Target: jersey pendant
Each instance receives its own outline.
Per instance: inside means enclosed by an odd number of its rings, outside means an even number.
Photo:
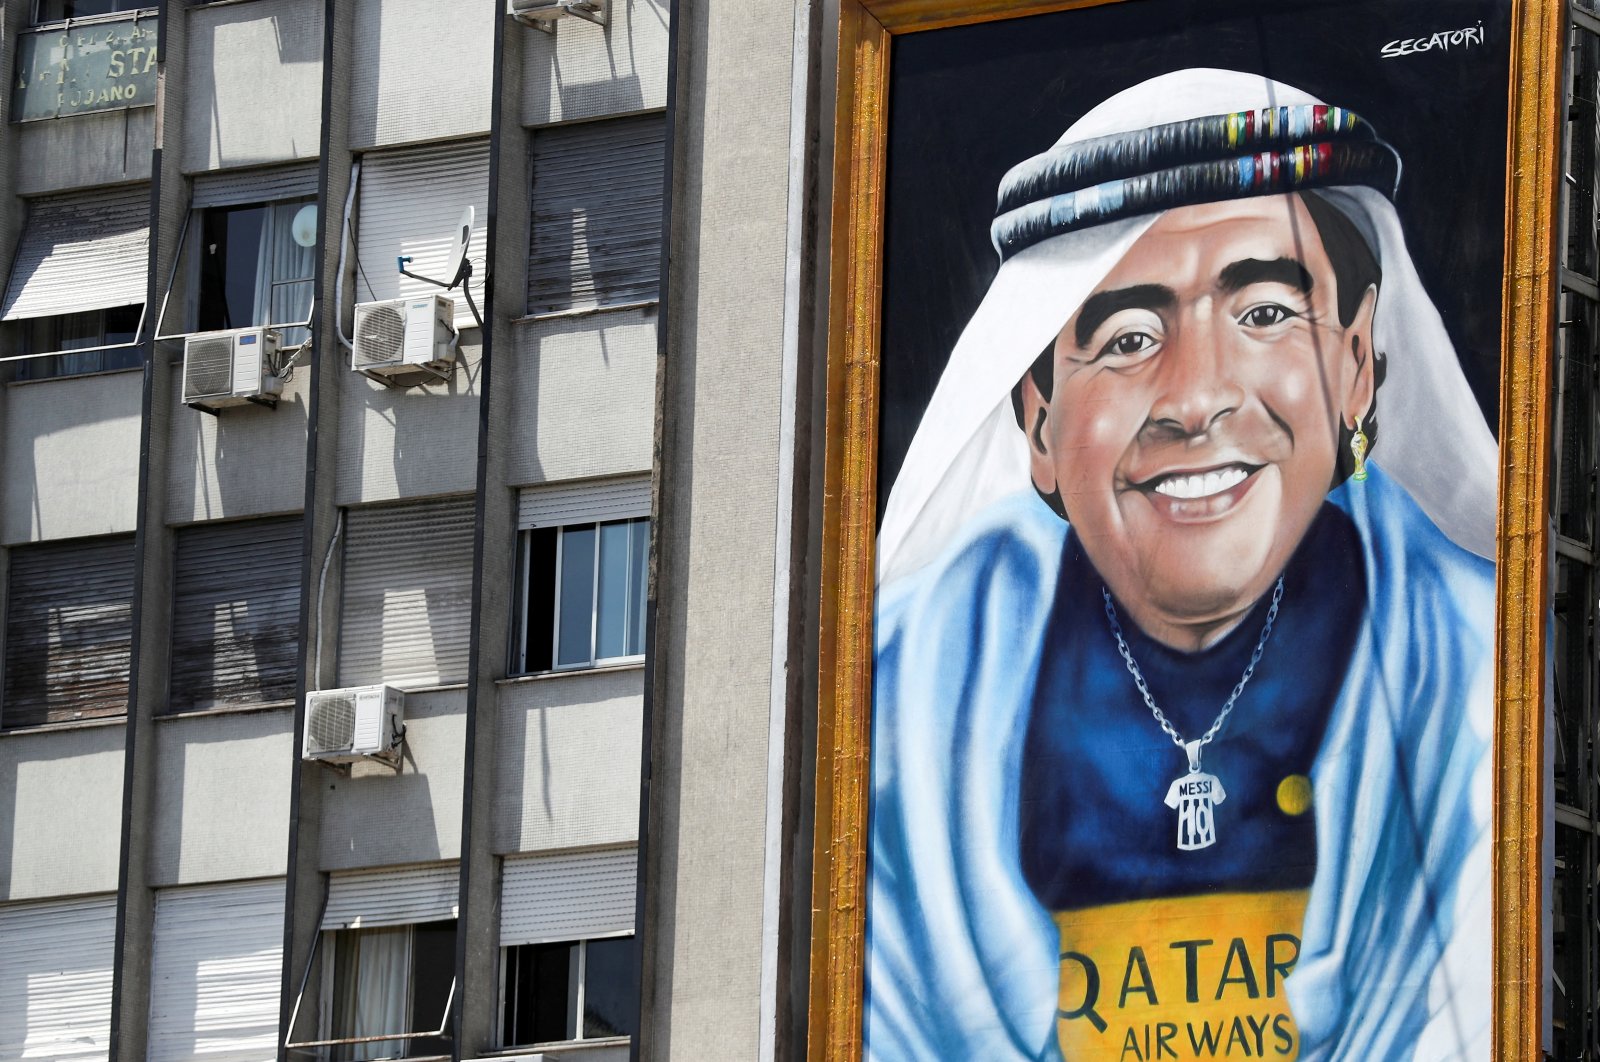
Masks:
[[[1202,849],[1212,846],[1216,840],[1214,806],[1223,802],[1226,798],[1224,789],[1216,776],[1204,772],[1200,766],[1200,742],[1187,742],[1184,747],[1189,759],[1189,771],[1171,783],[1164,803],[1178,812],[1177,849],[1186,851]]]

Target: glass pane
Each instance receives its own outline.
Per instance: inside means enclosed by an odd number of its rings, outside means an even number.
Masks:
[[[557,665],[585,664],[591,661],[591,628],[593,620],[593,587],[596,543],[596,530],[594,526],[563,529],[561,542],[560,591],[558,611],[558,636]]]
[[[256,320],[257,288],[269,208],[264,206],[207,209],[202,218],[199,252],[199,306],[196,328],[205,331],[245,327],[264,322]]]
[[[270,269],[260,271],[262,282],[257,290],[256,323],[283,325],[306,320],[310,313],[314,284],[315,255],[313,246],[302,245],[297,238],[296,220],[304,210],[310,210],[309,222],[299,234],[302,238],[315,235],[314,205],[308,199],[273,204],[270,231],[263,236],[262,257],[270,262]],[[287,346],[303,343],[309,333],[306,328],[283,328],[283,344]]]
[[[546,527],[522,532],[524,552],[519,555],[519,563],[523,569],[518,578],[523,595],[517,620],[522,626],[520,661],[513,661],[513,673],[530,673],[548,670],[552,667],[553,639],[555,630],[557,554],[558,528]]]
[[[645,651],[645,613],[647,592],[648,570],[649,519],[632,521],[630,547],[632,555],[631,560],[629,643],[627,652],[631,655],[642,655]]]
[[[457,922],[452,920],[414,925],[411,964],[411,1012],[408,1032],[426,1032],[441,1028],[450,1029],[451,1023],[444,1018],[454,978]],[[411,1040],[403,1053],[409,1058],[450,1053],[452,1038],[448,1030],[444,1036]],[[400,1054],[391,1045],[390,1053]]]
[[[599,599],[597,605],[596,636],[596,659],[603,659],[624,656],[629,652],[627,645],[629,590],[631,571],[629,540],[630,522],[616,522],[600,525],[600,542]]]
[[[634,958],[634,937],[588,941],[586,947],[583,1034],[585,1038],[633,1035],[636,1031],[639,1006],[639,980]]]
[[[578,946],[574,942],[523,946],[507,949],[502,1046],[506,1047],[563,1041],[576,1038],[576,1014]]]
[[[410,927],[398,927],[341,932],[336,946],[333,1038],[348,1038],[375,1036],[404,1031],[408,988]],[[398,1054],[392,1043],[376,1042],[344,1046],[335,1050],[334,1058],[348,1062],[392,1057]]]

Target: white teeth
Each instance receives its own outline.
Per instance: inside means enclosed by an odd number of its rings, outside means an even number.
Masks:
[[[1212,472],[1170,476],[1163,479],[1155,485],[1154,491],[1179,500],[1189,500],[1213,496],[1233,488],[1246,479],[1248,472],[1235,466]]]

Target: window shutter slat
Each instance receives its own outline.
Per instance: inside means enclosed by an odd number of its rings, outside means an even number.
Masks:
[[[0,1022],[0,1059],[105,1060],[109,1050],[115,915],[115,896],[0,907]]]
[[[647,475],[568,485],[523,488],[519,497],[519,528],[523,529],[597,522],[650,516],[652,483]]]
[[[177,534],[174,585],[170,711],[180,711],[283,700],[294,697],[302,523],[298,516],[277,519],[203,525],[182,529]]]
[[[533,137],[531,239],[528,266],[528,313],[533,314],[585,307],[642,302],[658,297],[661,210],[664,175],[664,120],[658,115],[582,123],[537,132]]]
[[[634,932],[637,848],[629,846],[578,852],[508,856],[504,861],[502,881],[501,947],[628,935]]]
[[[384,682],[405,688],[462,682],[467,678],[470,631],[474,510],[472,498],[449,498],[397,505],[352,509],[347,514],[343,598],[338,671],[340,686],[356,686]]]
[[[137,305],[145,302],[149,221],[149,185],[143,184],[122,189],[37,198],[31,202],[28,219],[17,249],[0,315],[2,321],[61,315],[120,306]]]
[[[122,714],[126,712],[131,654],[134,545],[132,536],[19,547],[11,551],[7,606],[4,701],[0,708],[0,724],[11,727]]]
[[[408,866],[335,873],[331,874],[328,901],[321,928],[325,931],[330,930],[397,926],[457,918],[459,865],[452,863]]]
[[[473,294],[481,310],[483,304],[488,208],[489,149],[485,140],[364,155],[359,181],[358,254],[360,269],[356,279],[356,302],[368,302],[439,293],[438,287],[400,275],[396,268],[398,256],[411,256],[409,271],[447,282],[453,263],[446,263],[455,227],[465,206],[475,206],[475,224],[467,253],[474,263]],[[456,303],[455,323],[459,329],[475,325],[463,293],[457,288],[450,293]]]
[[[255,1062],[274,1053],[278,1028],[284,901],[283,879],[166,889],[156,892],[151,974],[148,1062],[184,1062],[201,1057],[209,1062]]]

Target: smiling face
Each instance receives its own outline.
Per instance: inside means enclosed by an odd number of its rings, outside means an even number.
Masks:
[[[1314,519],[1333,480],[1340,427],[1370,409],[1374,387],[1370,326],[1377,291],[1369,289],[1349,325],[1339,321],[1334,270],[1311,218],[1298,196],[1285,195],[1175,209],[1162,215],[1117,264],[1061,330],[1054,345],[1053,389],[1046,400],[1030,377],[1022,385],[1023,424],[1030,443],[1032,480],[1042,493],[1056,492],[1092,563],[1135,622],[1151,636],[1181,649],[1199,648],[1233,627],[1270,588]]]

